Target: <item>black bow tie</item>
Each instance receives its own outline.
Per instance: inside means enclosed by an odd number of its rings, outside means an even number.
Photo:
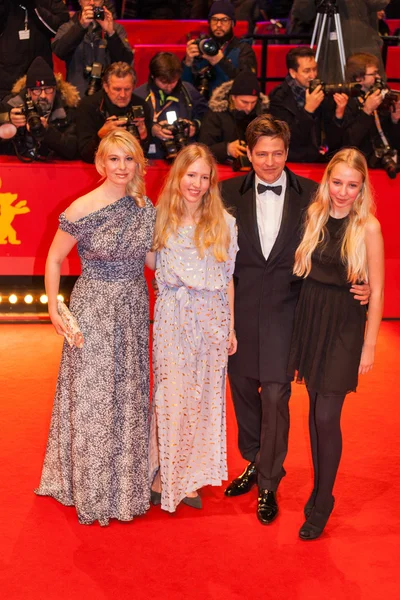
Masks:
[[[259,183],[258,182],[257,189],[258,194],[261,194],[268,190],[273,191],[277,196],[281,195],[282,190],[282,186],[267,186],[263,184]]]

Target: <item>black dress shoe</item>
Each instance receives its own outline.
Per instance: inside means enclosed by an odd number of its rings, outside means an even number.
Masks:
[[[306,521],[301,528],[299,532],[299,537],[304,541],[310,541],[319,538],[323,531],[326,525],[333,510],[334,504],[334,498],[332,495],[332,500],[331,505],[328,509],[323,511],[314,506],[309,517]]]
[[[249,463],[243,473],[237,478],[232,481],[226,489],[224,493],[226,496],[231,497],[238,496],[249,492],[252,487],[256,484],[257,480],[257,473],[255,463]]]
[[[276,492],[263,489],[260,489],[259,491],[257,511],[257,516],[260,522],[264,525],[269,525],[277,517],[279,509],[276,499]]]

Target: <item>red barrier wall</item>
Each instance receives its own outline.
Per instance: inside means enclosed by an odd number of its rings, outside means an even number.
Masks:
[[[47,164],[37,163],[28,165],[20,163],[16,158],[0,157],[0,275],[42,275],[49,246],[57,228],[58,216],[73,200],[89,191],[99,183],[100,178],[93,166],[78,161]],[[400,220],[399,181],[389,179],[383,171],[371,171],[371,178],[376,194],[378,213],[385,239],[386,269],[386,290],[385,317],[400,317],[400,249],[398,227]],[[148,196],[155,201],[169,166],[161,161],[155,161],[148,169],[146,179]],[[304,165],[297,164],[291,166],[297,174],[319,181],[324,169],[323,165]],[[79,270],[79,262],[76,252],[73,252],[64,263],[63,274],[77,274]],[[220,180],[235,176],[230,167],[219,166]],[[19,243],[10,243],[13,238],[13,231]],[[18,214],[21,209],[30,211]]]

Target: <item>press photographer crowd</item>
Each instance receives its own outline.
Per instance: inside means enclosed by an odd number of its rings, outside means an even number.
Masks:
[[[251,38],[239,39],[235,34],[238,3],[221,0],[206,4],[209,33],[188,39],[184,60],[170,52],[157,52],[150,61],[147,82],[136,87],[134,52],[123,25],[116,21],[119,4],[106,0],[79,0],[74,13],[63,0],[25,0],[22,4],[8,0],[0,0],[0,155],[14,155],[25,162],[81,159],[92,164],[100,141],[112,130],[123,127],[136,137],[148,158],[173,160],[181,148],[197,140],[208,146],[219,163],[230,164],[235,171],[249,169],[245,139],[246,126],[259,115],[267,113],[289,124],[291,137],[288,160],[295,162],[327,162],[341,147],[354,146],[364,153],[371,168],[383,168],[392,179],[399,170],[398,155],[400,148],[400,91],[388,87],[378,44],[368,39],[347,41],[344,24],[344,45],[346,52],[344,80],[337,76],[332,80],[319,77],[326,54],[305,45],[293,46],[286,55],[287,75],[267,96],[262,93],[257,75],[257,62]],[[321,1],[313,2],[293,2],[292,13],[311,5],[315,12],[340,12],[340,3]],[[369,26],[375,27],[378,39],[378,8],[381,12],[390,2],[383,0],[374,3],[356,2],[368,10]],[[273,2],[252,2],[252,11],[256,4],[262,18],[273,15]],[[66,63],[66,78],[53,71],[52,53]]]

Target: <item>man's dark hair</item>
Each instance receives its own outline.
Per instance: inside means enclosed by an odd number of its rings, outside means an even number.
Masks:
[[[288,71],[291,69],[297,71],[299,65],[297,60],[300,58],[315,58],[315,52],[312,48],[305,46],[300,46],[290,49],[286,56],[286,64]]]
[[[353,82],[357,81],[357,79],[361,79],[365,76],[367,68],[372,66],[379,69],[379,63],[378,58],[374,55],[367,53],[355,53],[349,57],[346,63],[346,81]]]
[[[169,83],[181,77],[182,71],[182,64],[178,57],[174,54],[170,52],[159,52],[153,56],[150,62],[149,67],[150,75],[154,78],[159,78],[167,83]]]
[[[119,78],[123,78],[131,74],[133,81],[134,86],[136,82],[136,75],[134,69],[127,63],[120,61],[111,64],[107,67],[103,75],[103,82],[108,84],[111,76],[115,76]]]
[[[283,139],[285,150],[288,150],[290,139],[290,130],[288,125],[286,122],[276,119],[270,115],[262,115],[255,118],[248,126],[246,130],[246,143],[251,153],[258,141],[262,136]]]

